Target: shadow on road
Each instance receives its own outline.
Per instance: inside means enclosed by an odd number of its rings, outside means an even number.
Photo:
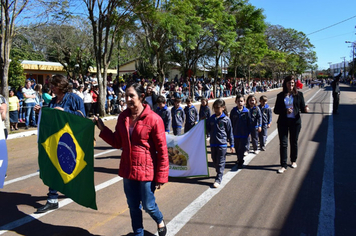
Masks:
[[[33,236],[38,236],[61,235],[66,236],[70,235],[81,236],[90,236],[94,235],[84,229],[76,227],[68,226],[61,226],[49,224],[44,223],[26,214],[18,209],[18,205],[27,205],[32,206],[35,212],[35,208],[42,206],[36,202],[41,201],[47,199],[47,196],[39,197],[34,197],[29,194],[18,193],[4,192],[0,192],[0,213],[1,211],[0,226],[1,224],[0,230],[8,230],[12,232],[15,232],[20,235]],[[30,222],[18,227],[15,226],[16,220],[20,220],[24,221],[28,221]]]

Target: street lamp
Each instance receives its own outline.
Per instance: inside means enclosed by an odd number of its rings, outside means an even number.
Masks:
[[[344,42],[347,43],[351,43],[352,45],[353,56],[352,57],[352,66],[353,64],[352,69],[352,78],[354,75],[355,61],[355,46],[356,46],[355,42],[347,41]]]

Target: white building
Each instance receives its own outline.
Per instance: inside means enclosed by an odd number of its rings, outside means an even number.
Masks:
[[[331,72],[333,76],[337,76],[340,72],[340,70],[343,70],[343,77],[347,77],[348,75],[348,71],[347,73],[349,65],[349,64],[346,60],[344,64],[344,62],[337,63],[335,64],[331,64],[330,67]]]

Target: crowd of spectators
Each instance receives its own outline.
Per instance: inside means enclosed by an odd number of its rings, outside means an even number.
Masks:
[[[185,78],[176,76],[170,81],[166,78],[164,85],[156,79],[147,79],[134,74],[122,77],[116,76],[116,78],[110,73],[107,78],[106,97],[106,103],[105,105],[107,114],[118,114],[127,108],[124,95],[127,84],[134,82],[138,82],[142,84],[146,92],[146,101],[154,110],[157,107],[156,100],[159,95],[163,95],[166,99],[168,106],[172,106],[175,98],[180,98],[183,104],[188,97],[194,97],[194,101],[198,101],[202,98],[211,99],[215,98],[228,97],[240,93],[244,95],[259,92],[263,92],[273,88],[281,87],[281,81],[271,80],[252,80],[248,83],[245,79],[225,78],[220,78],[216,79],[203,77],[187,77]],[[11,95],[17,97],[11,105],[13,113],[11,121],[11,129],[18,129],[18,123],[25,123],[25,129],[37,126],[38,118],[33,109],[35,105],[47,106],[54,95],[48,82],[49,76],[45,79],[44,84],[36,84],[35,80],[30,78],[26,80],[25,85],[11,90]],[[85,111],[88,117],[99,114],[98,100],[99,96],[99,89],[97,76],[88,72],[85,76],[79,75],[74,78],[68,78],[73,88],[73,92],[83,99],[85,107]]]

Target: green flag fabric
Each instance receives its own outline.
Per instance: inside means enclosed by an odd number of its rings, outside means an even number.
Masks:
[[[66,112],[55,109],[45,107],[41,109],[41,114],[38,135],[38,149],[39,157],[40,177],[43,181],[45,185],[57,190],[82,206],[89,207],[93,209],[97,209],[94,181],[94,152],[93,148],[94,132],[94,123],[89,119],[85,118]]]

